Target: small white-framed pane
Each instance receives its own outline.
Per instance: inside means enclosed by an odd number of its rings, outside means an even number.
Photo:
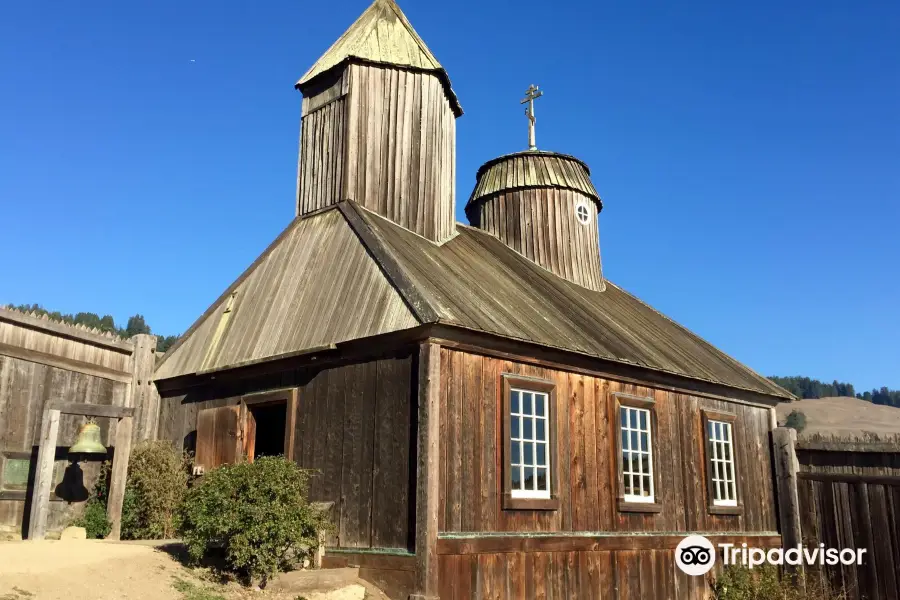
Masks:
[[[534,498],[549,499],[551,495],[550,484],[549,430],[549,397],[547,393],[518,389],[512,389],[510,393],[510,444],[511,494],[512,498]]]
[[[624,500],[630,502],[654,503],[655,495],[653,483],[653,470],[651,416],[649,409],[626,406],[620,406],[620,437],[622,445],[622,473],[624,492]]]
[[[713,498],[713,504],[717,506],[737,506],[736,479],[734,464],[732,424],[728,422],[709,420],[707,430],[710,459],[710,485]]]
[[[579,222],[586,225],[590,222],[590,213],[588,208],[586,204],[581,203],[576,206],[576,217]]]

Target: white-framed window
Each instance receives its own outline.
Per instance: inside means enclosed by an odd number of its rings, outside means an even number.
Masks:
[[[709,470],[710,494],[714,506],[738,506],[734,455],[733,432],[733,427],[731,422],[707,419],[707,431],[709,454]]]
[[[655,503],[653,467],[651,409],[620,405],[620,435],[622,458],[623,498],[625,502],[646,503]]]
[[[550,397],[548,393],[511,387],[509,400],[510,464],[510,494],[512,498],[550,499],[551,495],[550,476],[551,463],[550,456],[550,424],[549,420],[550,408]]]
[[[581,224],[586,225],[590,222],[590,212],[585,202],[580,202],[576,205],[575,210],[576,218]]]

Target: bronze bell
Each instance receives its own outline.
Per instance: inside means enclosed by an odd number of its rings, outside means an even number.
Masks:
[[[94,421],[89,421],[82,426],[75,444],[69,448],[69,453],[106,453],[107,449],[102,444],[100,440],[101,432],[100,428]]]

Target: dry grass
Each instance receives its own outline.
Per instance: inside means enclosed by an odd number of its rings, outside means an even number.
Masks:
[[[829,439],[833,437],[846,438],[859,438],[859,441],[891,441],[892,437],[900,436],[900,408],[878,405],[854,398],[845,397],[817,398],[779,404],[776,408],[779,423],[783,423],[788,414],[793,410],[799,410],[807,416],[807,426],[800,436],[807,438],[818,436]]]

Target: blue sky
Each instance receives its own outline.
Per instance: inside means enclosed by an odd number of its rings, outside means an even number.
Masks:
[[[606,207],[601,215],[601,252],[608,277],[760,372],[852,381],[859,388],[900,384],[900,3],[891,1],[693,2],[512,2],[459,0],[452,4],[407,0],[400,5],[449,73],[466,113],[458,122],[458,219],[480,163],[502,153],[524,149],[528,133],[519,100],[528,84],[537,83],[546,91],[537,106],[539,147],[573,154],[587,161]],[[365,1],[300,2],[158,2],[8,2],[0,10],[0,256],[0,303],[40,303],[53,310],[111,313],[119,323],[140,312],[157,333],[181,333],[292,219],[300,100],[292,84],[367,6]]]

